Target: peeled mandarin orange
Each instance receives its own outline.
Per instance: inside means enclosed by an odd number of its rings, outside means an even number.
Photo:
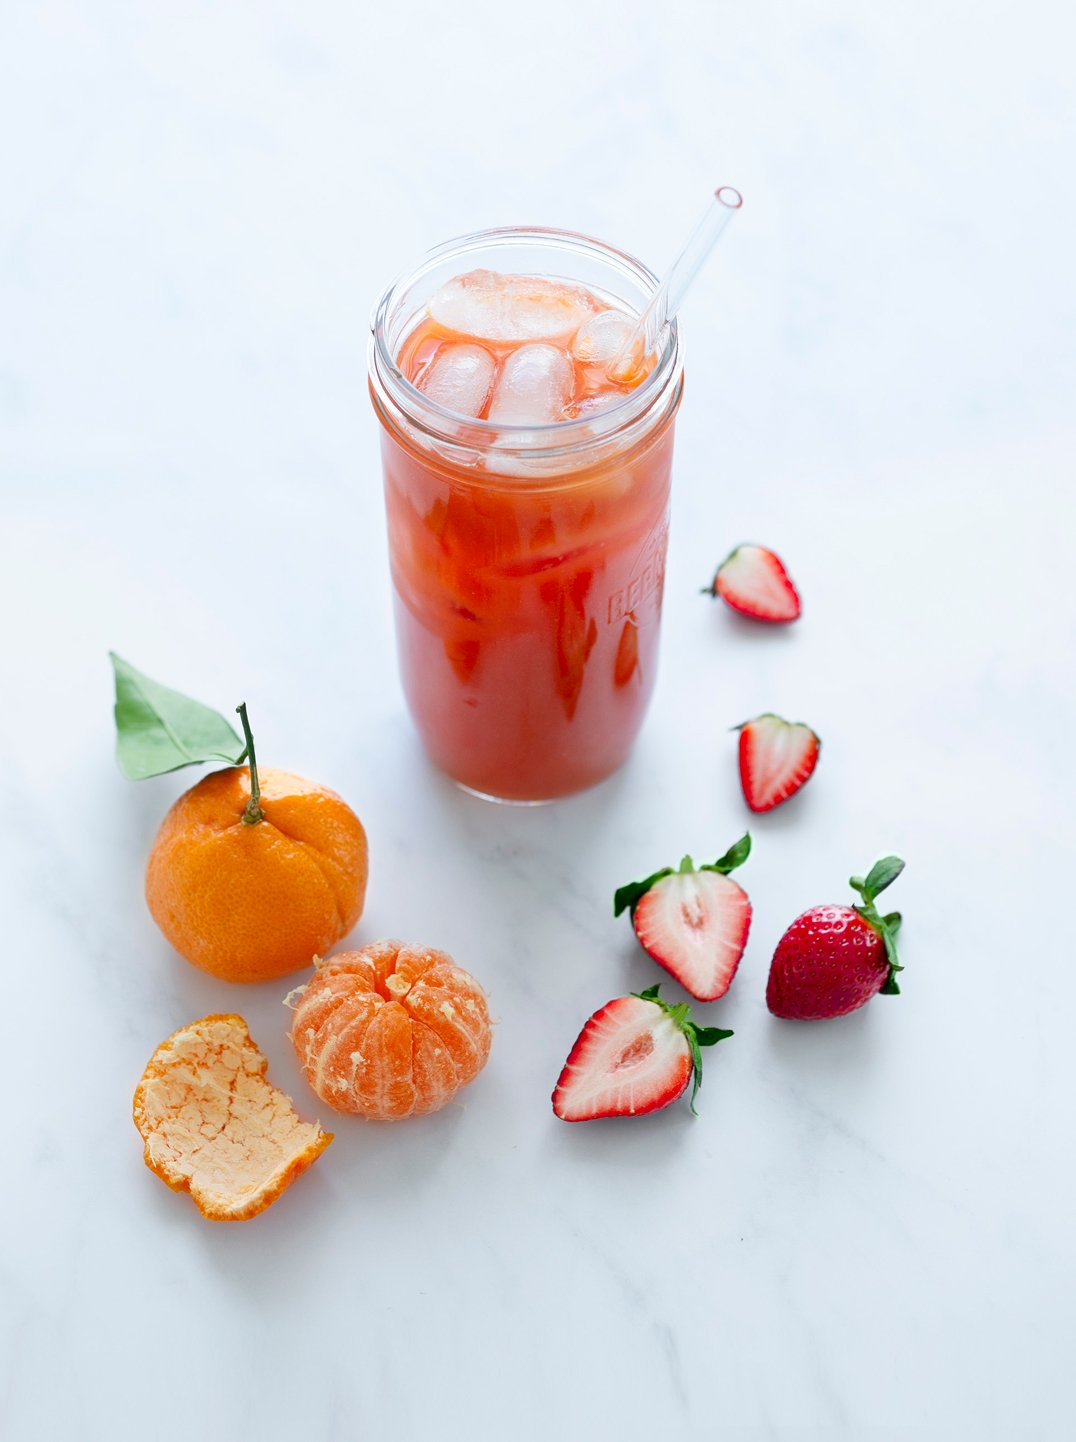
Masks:
[[[164,819],[153,845],[146,872],[146,897],[152,915],[168,940],[189,962],[221,979],[238,982],[261,982],[304,967],[348,933],[362,912],[368,871],[366,835],[358,817],[336,793],[284,771],[259,768],[260,794],[254,801],[260,820],[249,822],[251,793],[248,767],[227,768],[207,776],[178,799]]]
[[[476,980],[443,952],[390,940],[336,955],[318,964],[313,979],[286,999],[294,1009],[291,1037],[308,1082],[326,1105],[377,1120],[396,1120],[440,1110],[479,1073],[489,1056],[491,1028],[486,996]]]
[[[145,1163],[174,1190],[186,1190],[206,1218],[221,1221],[245,1221],[269,1207],[333,1140],[319,1125],[300,1122],[289,1098],[266,1081],[267,1060],[251,1038],[242,1016],[210,1015],[176,1031],[159,1046],[147,1066],[134,1096],[134,1121],[143,1138]]]

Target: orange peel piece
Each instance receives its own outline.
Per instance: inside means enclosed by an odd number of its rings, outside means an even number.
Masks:
[[[251,1037],[245,1019],[235,1014],[212,1014],[179,1029],[160,1044],[149,1062],[134,1095],[133,1114],[136,1127],[143,1138],[145,1164],[173,1190],[187,1191],[203,1216],[214,1221],[243,1221],[254,1217],[271,1205],[318,1157],[334,1138],[317,1123],[302,1123],[289,1097],[266,1080],[268,1061]]]

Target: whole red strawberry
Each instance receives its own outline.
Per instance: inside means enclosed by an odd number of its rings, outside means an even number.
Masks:
[[[874,899],[899,876],[905,865],[899,857],[889,856],[876,863],[865,879],[852,877],[849,884],[863,897],[861,906],[823,905],[808,910],[791,924],[777,945],[771,965],[767,988],[767,1005],[774,1015],[788,1019],[826,1019],[842,1016],[862,1006],[877,993],[898,994],[895,974],[902,969],[897,959],[896,938],[901,922],[900,913],[879,914]]]

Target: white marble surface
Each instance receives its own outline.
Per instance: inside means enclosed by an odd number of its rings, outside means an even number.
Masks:
[[[1074,1436],[1071,937],[1073,666],[1073,20],[1062,4],[577,4],[41,4],[0,13],[0,613],[3,617],[0,815],[7,987],[0,1430],[11,1442],[244,1436],[329,1439],[776,1438],[1066,1438]],[[604,789],[546,810],[495,809],[459,793],[423,763],[395,681],[374,423],[364,393],[364,327],[384,278],[427,244],[481,225],[533,220],[601,233],[661,265],[716,179],[742,187],[746,207],[691,302],[660,692],[633,763]],[[108,647],[221,708],[249,700],[262,756],[338,787],[368,823],[374,869],[358,940],[399,933],[449,948],[488,985],[499,1021],[491,1064],[459,1110],[391,1129],[342,1121],[332,1150],[281,1203],[250,1226],[212,1227],[146,1172],[129,1113],[133,1085],[157,1040],[190,1017],[239,1006],[305,1114],[320,1112],[296,1073],[277,984],[236,992],[172,955],[143,908],[142,867],[157,821],[190,774],[130,786],[112,766]],[[728,726],[766,707],[809,718],[826,741],[819,773],[798,802],[759,822],[747,871],[757,922],[733,993],[706,1016],[737,1031],[711,1058],[697,1121],[684,1108],[633,1123],[564,1127],[550,1115],[548,1092],[581,1021],[598,1003],[657,978],[609,907],[614,885],[682,854],[722,850],[744,827]],[[763,1007],[767,960],[785,923],[889,848],[904,854],[905,992],[833,1025],[782,1026]],[[759,635],[697,596],[716,558],[747,536],[784,552],[807,600],[798,628]]]

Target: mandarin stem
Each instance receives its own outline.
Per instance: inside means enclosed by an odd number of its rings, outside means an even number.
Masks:
[[[253,738],[247,715],[245,701],[236,708],[241,720],[246,746],[246,753],[249,766],[251,789],[250,798],[243,813],[242,820],[244,824],[254,825],[264,820],[264,813],[260,805],[260,791]]]

